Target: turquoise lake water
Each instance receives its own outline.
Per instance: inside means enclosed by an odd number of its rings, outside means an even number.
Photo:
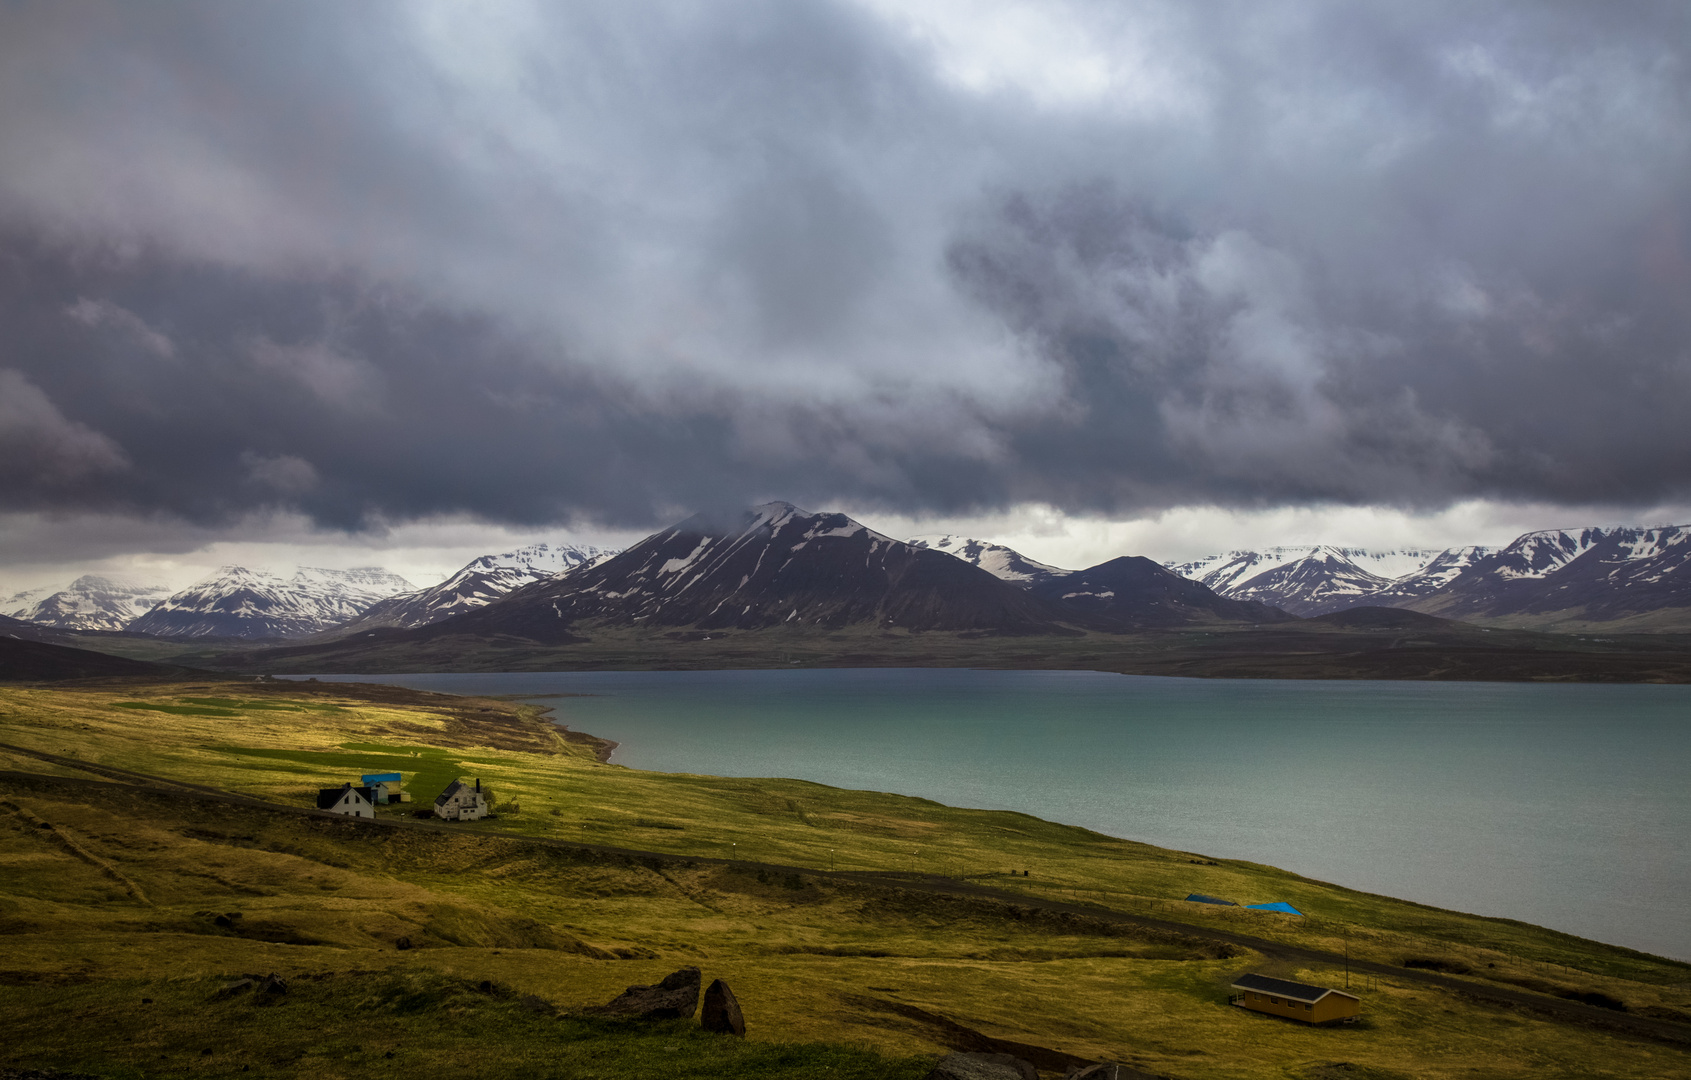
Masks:
[[[1204,855],[1269,863],[1314,878],[1469,912],[1510,917],[1675,958],[1691,957],[1691,686],[1177,680],[1088,672],[854,669],[848,670],[456,674],[332,677],[470,694],[518,694],[555,707],[559,722],[621,743],[612,760],[634,768],[731,776],[776,776],[926,797],[957,806],[1008,809]]]

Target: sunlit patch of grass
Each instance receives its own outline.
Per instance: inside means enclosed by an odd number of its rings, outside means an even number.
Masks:
[[[230,708],[210,707],[202,705],[186,705],[133,701],[114,702],[111,707],[126,709],[157,712],[182,716],[223,717],[238,717],[240,713]]]
[[[206,748],[238,758],[252,758],[293,763],[307,767],[300,772],[324,777],[343,772],[348,780],[356,781],[361,775],[396,771],[404,776],[403,788],[417,800],[431,800],[462,773],[461,763],[442,749],[421,747],[392,747],[375,744],[348,743],[341,751],[311,751],[225,745]]]

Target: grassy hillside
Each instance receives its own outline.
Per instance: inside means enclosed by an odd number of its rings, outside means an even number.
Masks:
[[[525,706],[400,690],[305,684],[207,683],[0,689],[0,811],[0,1011],[9,1021],[0,1067],[58,1067],[117,1077],[175,1073],[347,1076],[378,1070],[409,1074],[919,1076],[944,1049],[1022,1043],[1046,1066],[1109,1058],[1172,1077],[1657,1077],[1691,1073],[1691,966],[1507,921],[1466,916],[1314,882],[1273,868],[1154,848],[1010,813],[959,810],[922,800],[794,782],[642,773],[599,763],[592,739],[568,739]],[[706,1036],[685,1021],[644,1029],[569,1015],[688,963],[731,982],[748,1017],[748,1041]],[[1349,950],[1367,1019],[1354,1027],[1317,1030],[1227,1007],[1227,985],[1243,970],[1343,986],[1343,968],[1315,957]],[[315,789],[388,769],[404,772],[415,803],[385,811],[394,828],[305,813]],[[496,821],[436,826],[408,817],[452,777],[480,778],[496,799]],[[1626,1006],[1603,1015],[1656,1024],[1653,1037],[1554,1013],[1575,994]],[[1306,920],[1184,903],[1191,891],[1297,905]],[[282,995],[218,994],[234,976],[277,972],[290,986]],[[1404,960],[1445,968],[1452,986],[1424,982]],[[271,804],[214,799],[202,789],[233,792]],[[177,785],[137,785],[131,772],[166,778]],[[1016,890],[1012,904],[968,890]]]

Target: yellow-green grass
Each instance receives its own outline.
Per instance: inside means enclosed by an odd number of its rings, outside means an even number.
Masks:
[[[1184,1077],[1298,1076],[1337,1060],[1414,1076],[1663,1076],[1691,1072],[1686,1051],[1489,1005],[1400,978],[1354,979],[1368,1020],[1352,1029],[1316,1030],[1226,1007],[1226,985],[1244,969],[1335,985],[1343,973],[1236,955],[1191,938],[1009,911],[1001,905],[731,867],[693,859],[726,856],[791,866],[948,874],[1025,892],[1226,929],[1395,965],[1413,956],[1469,966],[1476,982],[1606,994],[1657,1016],[1691,1012],[1691,967],[1509,921],[1481,919],[1324,885],[1270,867],[1206,860],[1013,814],[958,810],[927,801],[802,783],[650,774],[604,765],[524,707],[391,692],[371,701],[355,688],[299,685],[0,690],[0,742],[307,807],[316,789],[400,766],[419,808],[449,775],[480,776],[510,814],[443,832],[374,830],[359,823],[137,793],[92,797],[78,785],[18,787],[0,808],[1,1001],[24,1035],[0,1052],[0,1063],[153,1070],[180,1065],[159,1039],[191,1046],[197,1012],[237,1017],[222,1038],[251,1069],[347,1076],[368,1068],[373,1047],[405,1044],[405,1072],[458,1060],[485,1039],[486,1076],[528,1071],[551,1040],[595,1047],[625,1075],[640,1054],[670,1052],[620,1028],[564,1028],[472,988],[486,979],[570,1010],[692,962],[735,986],[759,1044],[786,1044],[792,1075],[806,1074],[805,1053],[845,1054],[837,1068],[920,1075],[906,1056],[940,1052],[945,1033],[895,1008],[908,1005],[998,1037]],[[285,1005],[310,1021],[291,1043],[270,1032],[272,1007],[212,1001],[226,977],[273,970],[291,978],[337,971]],[[378,983],[446,1001],[418,1014],[368,1007],[367,1034],[337,1013]],[[1313,914],[1305,921],[1179,902],[1189,891],[1289,902]],[[674,857],[659,869],[613,856],[534,846],[526,836],[666,851]],[[75,771],[0,749],[0,769],[71,776]],[[589,1061],[554,1057],[559,1074],[591,1072]],[[890,1060],[812,1044],[870,1047]],[[120,701],[215,711],[118,708]],[[132,1006],[137,994],[156,998],[151,1013]],[[227,929],[211,919],[240,911]]]

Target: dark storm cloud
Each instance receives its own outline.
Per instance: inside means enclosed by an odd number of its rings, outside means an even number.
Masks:
[[[747,2],[715,5],[15,4],[0,14],[0,497],[4,508],[174,517],[204,528],[270,508],[298,508],[333,529],[462,512],[506,522],[644,524],[686,509],[771,497],[945,513],[1040,500],[1077,512],[1326,501],[1433,506],[1468,496],[1642,505],[1691,489],[1691,18],[1682,4],[1289,4],[985,5],[1068,34],[970,38],[975,16],[904,25],[848,3]]]

